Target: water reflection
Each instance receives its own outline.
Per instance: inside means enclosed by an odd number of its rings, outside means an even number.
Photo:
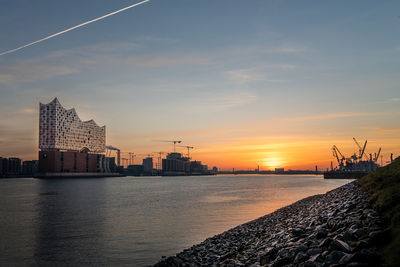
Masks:
[[[87,180],[76,180],[39,180],[39,184],[38,191],[39,195],[37,207],[37,221],[36,244],[34,257],[36,262],[39,266],[50,265],[80,265],[84,264],[97,265],[106,263],[103,258],[104,252],[104,208],[106,200],[105,187],[105,179]]]

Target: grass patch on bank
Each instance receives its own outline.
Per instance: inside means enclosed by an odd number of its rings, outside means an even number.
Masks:
[[[385,217],[385,219],[389,222],[389,226],[391,231],[391,239],[382,249],[382,255],[387,263],[393,266],[400,264],[400,159],[388,165],[381,168],[374,172],[367,175],[360,179],[360,183],[364,190],[365,190],[371,194],[370,200],[375,210]]]

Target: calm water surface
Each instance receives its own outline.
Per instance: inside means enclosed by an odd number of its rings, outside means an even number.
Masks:
[[[304,197],[325,192],[349,182],[351,180],[324,180],[321,176],[242,175],[234,176],[164,177],[135,177],[92,179],[57,179],[51,180],[29,179],[0,179],[0,266],[15,265],[58,265],[120,265],[141,266],[155,263],[163,256],[172,255],[204,239],[261,216]]]

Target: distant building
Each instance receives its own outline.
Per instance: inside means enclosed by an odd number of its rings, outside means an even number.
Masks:
[[[143,174],[143,165],[129,165],[127,169],[126,170],[126,175],[137,176],[139,176]]]
[[[187,158],[183,158],[181,153],[169,153],[166,158],[162,160],[162,170],[165,176],[166,175],[183,175],[187,172],[185,167],[188,161]]]
[[[93,120],[85,121],[81,121],[74,108],[68,110],[63,107],[56,97],[54,100],[47,104],[40,103],[39,136],[39,148],[43,151],[52,151],[67,150],[78,151],[87,150],[93,153],[101,153],[105,151],[105,126],[99,127]]]
[[[275,168],[275,173],[281,173],[279,174],[284,173],[284,168]]]
[[[6,173],[7,169],[7,165],[8,163],[6,158],[4,158],[0,157],[0,177],[4,176]]]
[[[21,174],[21,159],[17,158],[8,158],[7,174],[10,175],[17,175]]]
[[[149,157],[144,159],[143,160],[143,172],[147,174],[151,174],[153,171],[153,158]]]
[[[38,169],[38,160],[33,160],[31,161],[23,161],[22,168],[22,174],[25,175],[33,175],[37,173]]]
[[[193,174],[201,174],[205,172],[206,171],[205,167],[207,166],[201,164],[201,161],[193,161],[191,162],[190,163],[190,172]]]
[[[81,121],[74,109],[65,109],[59,102],[56,97],[54,100],[47,104],[40,103],[39,130],[39,159],[38,170],[39,176],[70,176],[64,173],[73,173],[77,174],[81,173],[85,175],[97,173],[109,173],[115,171],[115,158],[106,158],[104,154],[99,154],[105,152],[105,126],[99,127],[93,120],[85,121]]]

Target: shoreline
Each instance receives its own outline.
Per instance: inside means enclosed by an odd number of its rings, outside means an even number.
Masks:
[[[385,223],[368,202],[368,194],[362,191],[358,181],[354,181],[323,194],[307,197],[259,218],[236,227],[207,239],[201,243],[184,250],[174,256],[163,258],[153,266],[208,266],[213,265],[220,266],[292,266],[328,266],[339,264],[338,266],[378,266],[383,262],[376,250],[388,235]]]

